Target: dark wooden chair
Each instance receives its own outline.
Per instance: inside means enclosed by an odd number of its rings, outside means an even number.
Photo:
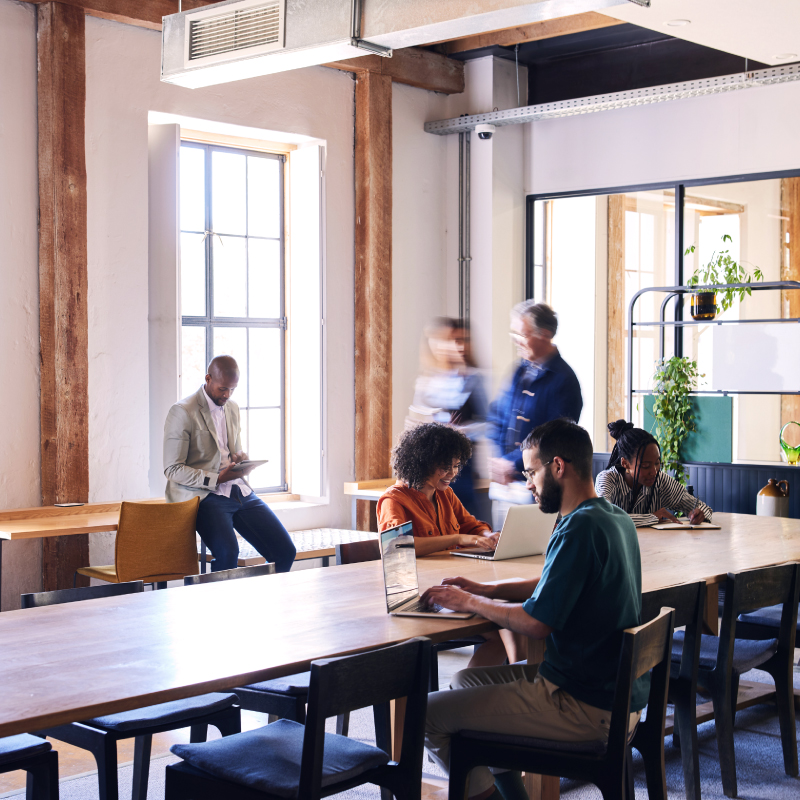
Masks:
[[[266,714],[272,719],[288,719],[303,724],[305,720],[305,711],[308,695],[309,673],[305,672],[283,678],[265,681],[235,689],[241,708]],[[184,578],[184,585],[196,585],[276,574],[273,562],[265,564],[188,576]],[[337,733],[347,736],[349,720],[337,718]]]
[[[686,627],[684,646],[680,663],[671,664],[668,697],[675,707],[673,743],[680,747],[687,800],[700,800],[699,754],[697,741],[696,698],[701,634],[706,597],[706,583],[697,582],[644,593],[642,597],[642,623],[656,618],[664,607],[674,608],[674,627]],[[649,798],[653,800],[666,800],[666,789],[664,763],[663,731],[649,715],[638,726],[631,745],[640,752],[644,760]]]
[[[205,584],[215,582],[233,580],[275,574],[275,566],[273,562],[269,562],[264,564],[244,567],[241,567],[209,573],[203,573],[195,575],[184,576],[184,586]]]
[[[99,794],[101,800],[118,800],[117,757],[117,741],[135,737],[133,787],[133,800],[147,800],[152,734],[189,727],[191,742],[205,741],[208,725],[215,725],[224,737],[241,731],[240,716],[236,695],[232,693],[212,693],[199,696],[90,719],[85,721],[57,726],[38,731],[37,735],[51,737],[91,752],[96,761],[98,770]],[[72,602],[131,594],[143,591],[143,581],[136,581],[21,595],[22,608],[27,609]]]
[[[176,745],[171,750],[185,760],[167,767],[165,800],[265,800],[293,796],[301,800],[316,800],[368,783],[379,785],[400,800],[420,800],[425,716],[427,704],[430,641],[419,638],[394,646],[353,656],[312,662],[308,709],[305,727],[286,719],[226,740],[197,745]],[[343,736],[325,733],[325,719],[371,705],[375,710],[377,731],[382,728],[381,716],[392,699],[406,697],[401,756],[398,762],[390,761],[388,742],[376,748]]]
[[[740,675],[756,667],[770,673],[775,681],[785,772],[791,776],[798,776],[798,765],[793,688],[793,661],[800,589],[800,564],[788,564],[779,566],[728,574],[725,584],[725,602],[719,636],[701,635],[698,684],[711,694],[714,709],[716,737],[718,744],[723,791],[726,796],[737,797],[737,786],[733,730]],[[737,623],[738,617],[750,610],[779,604],[782,609],[777,639],[774,630]],[[685,636],[676,631],[672,658],[675,663],[681,659]]]
[[[12,736],[0,738],[0,773],[22,770],[27,771],[26,786],[26,800],[59,800],[58,767],[58,756],[49,742],[42,738],[28,734],[20,734]]]
[[[662,745],[665,722],[674,612],[666,607],[654,620],[624,632],[607,747],[595,742],[559,742],[550,740],[473,731],[462,731],[452,737],[449,782],[449,800],[467,800],[468,774],[475,766],[487,766],[571,778],[591,782],[598,786],[606,800],[618,800],[626,796],[633,798],[631,760],[628,733],[632,686],[635,679],[652,670],[647,716],[654,731],[660,734]]]
[[[381,559],[380,544],[378,539],[335,545],[336,565],[359,563]],[[439,691],[438,653],[449,650],[458,649],[468,646],[479,646],[485,642],[484,637],[474,636],[431,644],[432,658],[430,674],[430,691]]]

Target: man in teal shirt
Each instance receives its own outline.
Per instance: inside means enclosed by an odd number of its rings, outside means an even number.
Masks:
[[[591,473],[592,443],[586,430],[564,419],[551,421],[534,429],[522,445],[526,482],[544,512],[562,514],[547,547],[542,578],[483,585],[458,576],[426,591],[424,599],[454,610],[475,612],[503,627],[535,639],[547,639],[543,664],[466,669],[455,676],[449,690],[430,695],[425,743],[434,758],[446,771],[449,760],[450,735],[461,730],[477,730],[564,741],[607,741],[623,630],[641,623],[641,561],[636,529],[628,515],[595,494]],[[471,772],[469,795],[474,800],[489,798],[494,791],[495,776],[482,766]],[[649,675],[645,675],[634,684],[629,725],[635,726],[649,694]],[[518,774],[497,775],[498,787],[507,800],[521,795]]]

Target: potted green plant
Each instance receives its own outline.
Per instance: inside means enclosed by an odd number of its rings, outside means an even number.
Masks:
[[[697,268],[687,282],[687,286],[699,286],[704,287],[712,285],[752,283],[751,281],[763,281],[763,274],[758,267],[754,268],[752,277],[743,266],[732,258],[728,249],[723,249],[714,252],[708,263]],[[702,291],[691,294],[691,315],[694,320],[709,320],[715,318],[717,311],[717,296],[715,291]],[[721,307],[723,312],[731,307],[736,297],[743,301],[745,294],[752,295],[749,287],[732,288],[721,291]],[[725,233],[722,237],[723,246],[727,242],[732,242],[732,237]],[[694,254],[697,248],[693,245],[685,250],[685,255]]]
[[[696,427],[690,395],[696,389],[698,378],[703,377],[698,372],[697,362],[685,357],[674,356],[658,362],[654,378],[654,394],[652,411],[655,422],[653,433],[659,443],[661,450],[662,468],[672,473],[676,480],[683,484],[687,482],[681,456],[681,449],[690,432],[696,431]]]

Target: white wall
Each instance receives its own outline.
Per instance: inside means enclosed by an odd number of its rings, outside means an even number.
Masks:
[[[353,474],[353,206],[353,84],[350,74],[319,67],[193,91],[159,82],[160,35],[156,32],[87,17],[87,166],[89,189],[90,500],[148,497],[148,264],[147,179],[148,110],[240,125],[306,135],[326,141],[328,404],[328,440],[331,504],[278,513],[289,528],[346,525],[350,510],[339,489]]]
[[[800,129],[800,82],[727,92],[722,94],[531,123],[530,150],[525,183],[526,192],[539,194],[694,179],[800,168],[797,133]]]
[[[5,382],[5,400],[12,413],[3,424],[3,465],[0,471],[0,508],[15,508],[39,505],[41,501],[40,468],[38,251],[37,211],[38,207],[36,69],[36,6],[2,0],[0,4],[0,175],[0,217],[3,221],[3,245],[0,249],[0,372]],[[2,608],[8,608],[17,603],[21,587],[18,580],[26,563],[40,562],[41,541],[3,543],[3,585]],[[24,585],[28,591],[41,589],[41,570],[35,570],[28,576],[34,583]]]
[[[448,181],[457,180],[457,173],[447,175],[445,162],[447,143],[445,138],[425,133],[423,127],[426,121],[442,118],[445,114],[445,98],[441,95],[394,83],[392,88],[393,164],[393,182],[392,223],[393,227],[392,314],[392,380],[393,384],[392,441],[402,432],[419,369],[419,346],[424,326],[434,317],[447,314],[446,231],[445,217]]]

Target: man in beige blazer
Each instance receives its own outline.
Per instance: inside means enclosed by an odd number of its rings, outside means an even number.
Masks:
[[[241,431],[238,405],[230,399],[240,379],[237,362],[230,356],[217,356],[210,362],[204,385],[194,394],[175,403],[168,413],[164,433],[164,473],[167,479],[166,502],[180,502],[196,496],[201,497],[196,524],[197,531],[214,556],[212,572],[237,567],[238,545],[234,528],[269,562],[275,562],[277,572],[289,571],[297,551],[286,530],[271,510],[252,490],[244,479],[253,468],[234,469],[235,465],[248,457],[241,450]]]

